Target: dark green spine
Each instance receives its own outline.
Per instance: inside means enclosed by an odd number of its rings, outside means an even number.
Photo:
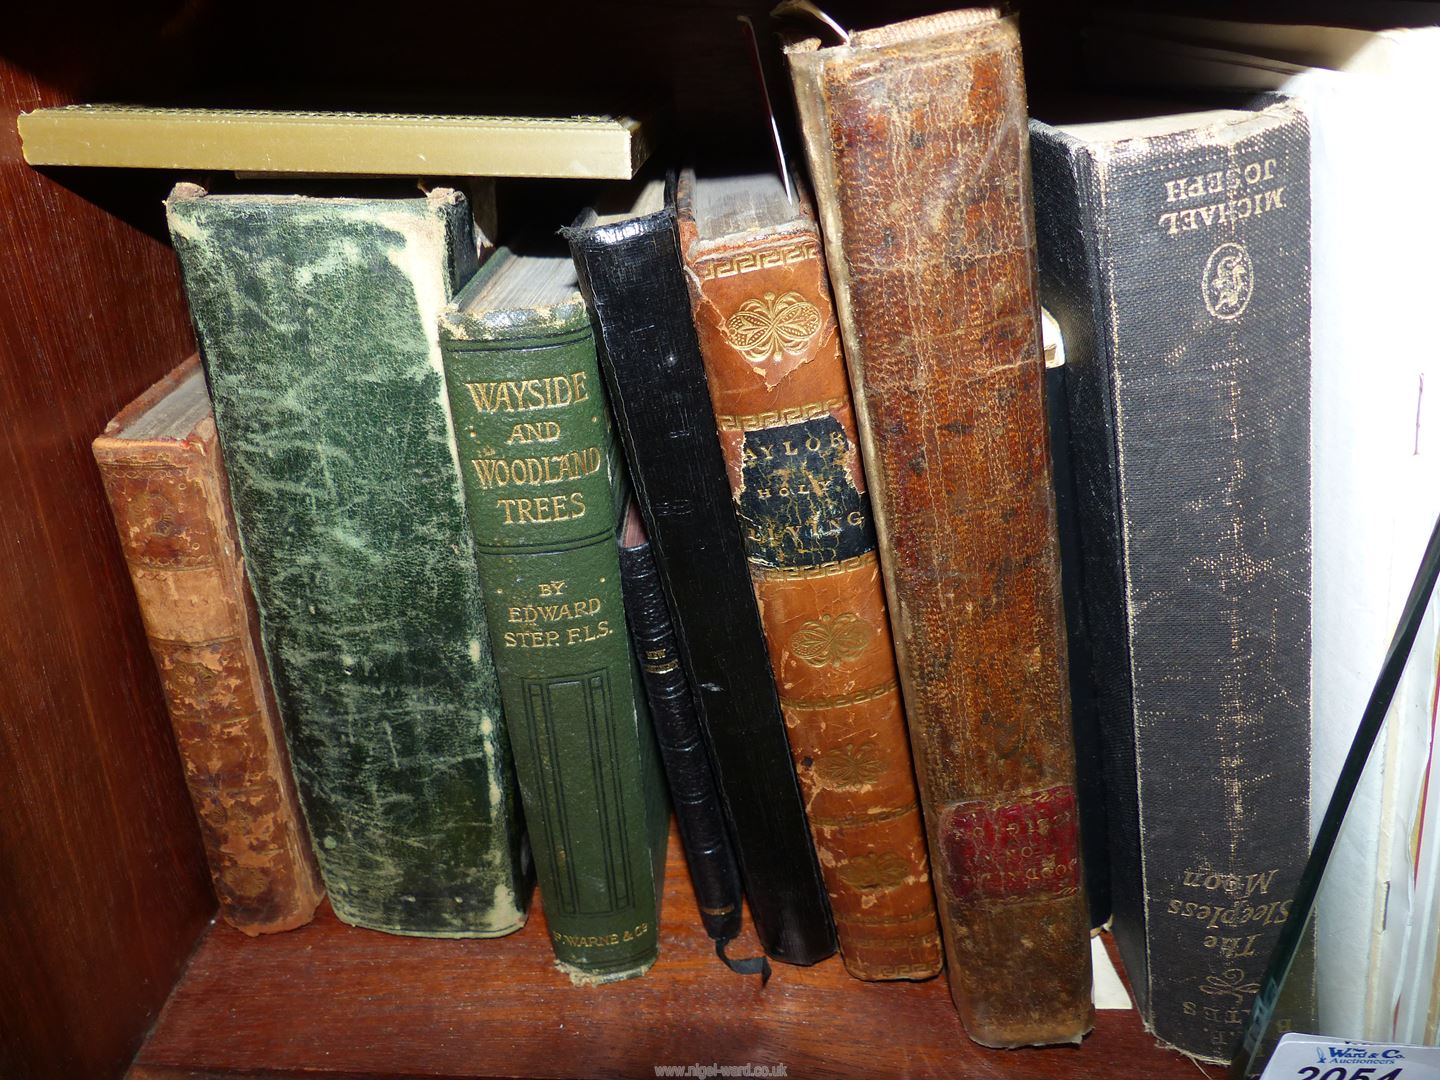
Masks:
[[[668,817],[658,757],[626,631],[616,536],[625,489],[623,467],[607,410],[588,316],[580,296],[555,307],[466,315],[462,307],[513,255],[502,249],[441,317],[441,342],[467,504],[474,535],[497,669],[544,907],[557,959],[577,982],[606,981],[642,974],[658,957],[658,912]]]
[[[193,185],[179,185],[166,206],[205,362],[239,531],[303,806],[333,909],[341,920],[375,929],[428,936],[489,936],[523,926],[531,884],[478,578],[456,473],[435,323],[454,286],[474,269],[475,252],[468,205],[456,192],[434,191],[429,197],[344,199],[208,194]]]

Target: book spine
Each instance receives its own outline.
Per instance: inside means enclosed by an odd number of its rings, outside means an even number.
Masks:
[[[466,496],[523,806],[550,936],[559,965],[579,984],[641,976],[658,956],[657,848],[663,850],[664,832],[648,829],[654,805],[664,803],[662,780],[647,769],[651,734],[627,640],[617,545],[616,495],[624,478],[596,364],[592,331],[577,297],[572,317],[544,325],[513,327],[488,339],[474,339],[461,322],[442,327],[442,350]]]
[[[1306,120],[1295,105],[1285,102],[1211,129],[1094,150],[1037,123],[1034,162],[1045,300],[1064,330],[1084,569],[1086,618],[1092,641],[1110,801],[1114,928],[1143,1016],[1159,1038],[1199,1058],[1226,1061],[1235,1048],[1308,852],[1310,713],[1309,157]]]
[[[791,47],[789,53],[857,411],[938,895],[952,995],[971,1038],[995,1046],[1078,1041],[1092,1024],[1088,919],[1081,877],[1055,514],[1050,482],[1019,41],[1013,20],[989,19],[971,25],[951,14],[835,48]]]
[[[292,196],[209,195],[192,185],[180,185],[167,203],[169,222],[207,370],[242,545],[305,814],[332,906],[342,921],[393,933],[448,937],[505,935],[523,926],[532,883],[472,543],[466,523],[438,345],[438,314],[458,278],[474,271],[475,249],[467,205],[456,193],[439,190],[424,198],[327,199]]]
[[[797,783],[716,435],[681,265],[673,209],[612,225],[577,226],[567,230],[581,285],[596,325],[600,358],[640,506],[675,623],[679,651],[696,698],[697,709],[736,846],[742,878],[761,945],[775,960],[808,965],[834,953],[834,930]]]
[[[288,930],[309,922],[323,894],[289,769],[289,761],[259,642],[255,616],[239,555],[213,423],[206,419],[199,439],[182,442],[96,440],[95,452],[166,699],[185,776],[195,808],[222,918],[250,935]]]
[[[942,954],[921,817],[850,399],[818,236],[812,225],[749,235],[744,242],[697,246],[682,212],[681,229],[696,326],[722,448],[797,772],[847,971],[861,979],[929,978],[940,972]]]
[[[1066,366],[1062,363],[1046,367],[1046,405],[1052,454],[1052,478],[1055,496],[1061,564],[1062,592],[1066,629],[1069,687],[1076,759],[1076,781],[1084,884],[1092,930],[1103,926],[1111,917],[1110,880],[1102,737],[1093,683],[1090,635],[1084,618],[1082,552],[1070,439]]]
[[[718,792],[702,737],[693,697],[680,660],[672,622],[648,540],[620,548],[620,562],[628,627],[641,666],[655,731],[701,918],[710,938],[726,944],[740,933],[742,896],[738,867],[726,827]]]

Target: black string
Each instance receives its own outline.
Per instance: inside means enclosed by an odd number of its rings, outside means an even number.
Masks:
[[[761,978],[761,989],[765,987],[771,976],[772,970],[767,957],[763,955],[752,958],[732,959],[726,955],[725,947],[733,938],[719,938],[715,943],[717,956],[735,973],[746,975],[760,974]]]

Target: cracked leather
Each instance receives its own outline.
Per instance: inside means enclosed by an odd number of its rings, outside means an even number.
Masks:
[[[120,412],[93,445],[163,689],[223,919],[250,935],[287,930],[308,923],[324,894],[290,773],[289,758],[260,643],[257,617],[240,554],[220,450],[210,409],[201,391],[189,431],[178,437],[126,438],[126,429],[193,379],[202,379],[198,357],[194,355]]]
[[[855,34],[846,45],[824,48],[812,40],[788,48],[856,406],[936,883],[952,995],[971,1038],[995,1046],[1078,1041],[1092,1025],[1088,922],[1080,869],[1055,512],[1050,484],[1021,60],[1015,23],[985,10],[937,15]]]

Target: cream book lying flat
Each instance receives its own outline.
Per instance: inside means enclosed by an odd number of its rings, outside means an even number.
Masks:
[[[648,158],[652,144],[649,122],[635,117],[602,115],[555,118],[173,108],[115,105],[74,105],[36,110],[17,119],[25,159],[29,164],[321,174],[479,176],[630,179]]]

